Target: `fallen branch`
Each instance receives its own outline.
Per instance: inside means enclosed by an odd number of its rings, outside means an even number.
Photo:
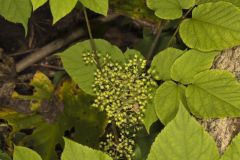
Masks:
[[[78,29],[65,37],[58,39],[39,49],[35,51],[31,54],[17,63],[16,66],[16,71],[17,73],[21,72],[27,68],[28,67],[42,59],[47,56],[53,53],[54,53],[60,49],[68,45],[69,45],[74,42],[78,39],[84,35],[84,31],[82,29]]]

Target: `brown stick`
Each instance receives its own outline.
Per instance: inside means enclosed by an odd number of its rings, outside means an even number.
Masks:
[[[69,35],[60,39],[58,39],[39,49],[34,52],[30,55],[23,59],[19,62],[16,65],[16,70],[18,73],[21,72],[28,67],[40,60],[52,53],[53,53],[77,40],[79,38],[83,36],[84,32],[82,29],[79,29],[73,32]]]

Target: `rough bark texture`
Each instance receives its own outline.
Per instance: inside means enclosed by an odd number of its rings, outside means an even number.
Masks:
[[[214,138],[217,144],[219,151],[221,154],[225,151],[227,147],[231,142],[231,141],[236,134],[240,132],[240,118],[224,118],[222,119],[214,119],[202,120],[201,122],[202,124],[205,128]],[[215,60],[213,67],[213,68],[218,69],[227,70],[235,74],[237,79],[240,80],[240,46],[234,48],[223,51]]]

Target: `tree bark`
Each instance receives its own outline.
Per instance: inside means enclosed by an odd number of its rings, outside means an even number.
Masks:
[[[220,153],[223,154],[227,147],[231,142],[231,141],[240,131],[240,118],[224,118],[220,119],[215,119],[201,120],[201,123],[204,127],[214,138],[217,144]],[[238,47],[234,47],[234,48],[223,51],[215,60],[214,64],[212,68],[215,69],[227,70],[231,72],[235,75],[238,80],[240,80],[240,46]]]

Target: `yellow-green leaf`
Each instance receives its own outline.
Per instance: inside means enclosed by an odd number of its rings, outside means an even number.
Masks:
[[[53,24],[54,24],[59,20],[71,12],[77,3],[78,0],[50,0],[49,2],[51,11],[53,16]]]
[[[181,11],[184,9],[188,9],[194,6],[195,4],[195,0],[147,0],[147,6],[151,9],[155,11],[155,15],[159,17],[159,18],[166,19],[176,19],[181,17],[183,12]]]
[[[219,154],[215,143],[212,137],[206,133],[200,124],[192,117],[190,115],[186,110],[184,106],[180,103],[179,109],[177,114],[175,118],[166,126],[156,138],[152,146],[149,154],[147,160],[219,160]]]
[[[172,48],[168,48],[158,53],[153,59],[152,64],[151,62],[151,67],[149,71],[152,76],[157,80],[170,80],[171,78],[171,68],[176,59],[181,56],[184,52],[184,51],[178,49]]]
[[[176,60],[172,66],[171,71],[171,76],[173,80],[186,84],[192,83],[193,79],[194,76],[200,72],[210,69],[212,65],[214,58],[219,52],[211,52],[207,53],[195,50],[189,50]]]
[[[42,160],[42,158],[34,151],[28,148],[20,146],[15,146],[14,149],[13,160]]]
[[[193,114],[199,117],[211,118],[230,117],[240,117],[240,85],[235,78],[234,75],[227,71],[215,70],[209,70],[200,73],[195,76],[192,85],[187,86],[186,95],[189,106],[189,108]]]
[[[238,0],[221,0],[222,1],[229,2],[239,7],[240,7],[240,1]],[[201,4],[211,2],[219,2],[220,0],[198,0],[197,4]]]
[[[239,160],[240,154],[240,134],[238,134],[232,141],[230,145],[229,145],[227,149],[224,153],[220,160]]]
[[[65,144],[64,150],[61,157],[61,160],[95,160],[111,160],[113,159],[106,154],[100,151],[92,149],[86,146],[84,146],[68,139],[64,138]]]
[[[146,106],[146,109],[144,113],[143,123],[148,133],[150,133],[150,131],[152,124],[158,120],[158,119],[155,109],[153,99],[151,99]]]
[[[180,101],[182,101],[184,100],[185,92],[185,87],[181,85],[178,85],[172,81],[165,81],[157,90],[154,99],[154,104],[157,115],[161,122],[166,125],[166,124],[174,118],[178,110],[179,105]]]
[[[40,7],[48,1],[49,0],[31,0],[33,8],[33,12],[34,11]]]
[[[240,9],[232,4],[227,2],[220,1],[215,3],[205,3],[195,8],[192,13],[192,18],[183,21],[180,26],[180,35],[185,44],[189,47],[197,49],[203,51],[208,51],[221,50],[235,46],[240,44]]]
[[[25,32],[26,33],[27,33],[28,27],[28,21],[30,17],[32,12],[32,8],[31,1],[29,0],[0,0],[0,15],[1,15],[9,21],[16,23],[20,23],[24,26]]]
[[[108,12],[109,3],[108,0],[79,0],[85,7],[95,12],[106,16]]]
[[[83,59],[83,54],[87,52],[92,53],[92,49],[89,40],[87,40],[82,42],[78,43],[59,54],[63,63],[64,67],[73,80],[76,82],[83,91],[91,95],[95,94],[93,90],[92,85],[94,81],[94,72],[96,71],[97,67],[95,63],[90,64],[86,64]],[[125,60],[124,56],[119,48],[102,39],[95,39],[95,41],[98,53],[99,51],[100,57],[99,61],[100,63],[106,54],[108,54],[111,58],[114,62],[116,62],[123,63]]]

